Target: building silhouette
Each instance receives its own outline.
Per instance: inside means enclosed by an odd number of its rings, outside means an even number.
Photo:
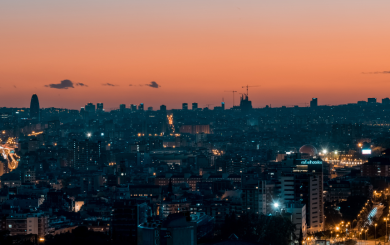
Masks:
[[[92,103],[87,103],[89,104],[85,105],[85,111],[88,112],[89,115],[91,115],[95,114],[96,108],[96,106]]]
[[[370,103],[377,103],[377,99],[375,98],[368,98],[367,102]]]
[[[38,96],[35,94],[33,94],[31,99],[30,108],[30,118],[34,120],[40,121],[40,110]]]
[[[312,98],[312,100],[310,102],[310,107],[317,107],[318,105],[318,99],[316,98]]]
[[[167,108],[166,110],[166,105],[161,105],[160,107],[160,111],[165,112],[166,112]]]
[[[96,109],[97,113],[99,113],[103,112],[104,108],[103,110],[103,103],[97,103],[97,108]]]
[[[252,109],[252,103],[249,99],[247,94],[243,94],[241,97],[240,103],[240,107],[241,111],[246,112]]]
[[[120,112],[123,113],[124,113],[126,109],[126,105],[124,104],[120,104]]]

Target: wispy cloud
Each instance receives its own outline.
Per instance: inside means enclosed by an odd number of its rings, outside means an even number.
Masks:
[[[390,71],[379,71],[377,72],[362,72],[362,74],[390,74]]]
[[[76,86],[80,86],[87,87],[89,86],[83,83],[76,83]]]
[[[53,84],[45,85],[45,87],[47,87],[57,89],[63,89],[74,88],[73,83],[72,81],[68,80],[65,80],[61,81],[61,82],[57,84]]]
[[[145,85],[153,88],[157,88],[162,87],[154,81],[153,81],[151,82],[149,83],[151,84],[145,84]]]
[[[114,84],[108,83],[102,84],[104,86],[110,86],[114,87],[115,86],[119,86]]]

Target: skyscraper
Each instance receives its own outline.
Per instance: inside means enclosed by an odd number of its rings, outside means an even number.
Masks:
[[[38,96],[35,94],[33,94],[31,99],[30,108],[30,118],[34,120],[40,121],[40,110]]]
[[[124,104],[120,104],[120,112],[123,113],[124,113],[126,109],[126,105]]]
[[[99,166],[100,159],[101,153],[101,143],[100,141],[96,142],[93,142],[87,139],[83,141],[81,141],[75,140],[71,141],[69,146],[70,154],[70,166],[76,169],[87,169],[90,167],[95,167]]]
[[[198,103],[192,103],[192,110],[197,110],[198,108]]]
[[[103,112],[103,103],[97,103],[97,110],[96,108],[97,113],[99,113]]]
[[[166,106],[165,105],[161,105],[160,107],[160,111],[165,112],[166,112]]]
[[[142,102],[138,107],[139,112],[140,111],[144,111],[144,105]]]
[[[318,99],[316,98],[312,98],[312,100],[310,102],[310,107],[317,107],[318,105]]]
[[[368,98],[368,103],[377,103],[377,99],[375,98]]]
[[[182,103],[182,110],[188,110],[188,103]]]
[[[95,107],[96,108],[94,104],[92,103],[88,103],[85,107],[85,112],[86,110],[89,114],[90,115],[96,114],[95,113],[95,109],[96,111]]]

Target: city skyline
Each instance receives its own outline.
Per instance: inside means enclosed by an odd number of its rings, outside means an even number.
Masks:
[[[222,101],[218,104],[206,104],[200,107],[198,102],[194,102],[190,103],[184,102],[179,104],[172,108],[168,108],[164,103],[154,107],[155,106],[146,105],[142,102],[138,103],[129,103],[131,104],[122,103],[116,106],[108,107],[105,103],[101,102],[89,102],[79,106],[78,108],[58,107],[64,109],[74,109],[78,110],[82,108],[86,108],[90,104],[94,105],[95,107],[100,105],[104,111],[121,110],[124,108],[132,110],[132,106],[135,106],[137,109],[141,104],[144,111],[149,110],[150,106],[153,111],[161,110],[161,105],[167,110],[194,110],[194,104],[196,104],[195,109],[201,109],[205,108],[212,109],[216,109],[213,107],[223,108],[223,110],[227,109],[233,109],[233,107],[225,107],[226,102]],[[334,105],[326,104],[318,104],[318,98],[311,98],[311,100],[307,102],[301,103],[294,105],[293,104],[277,106],[272,107],[270,104],[263,107],[253,107],[253,109],[259,109],[267,107],[273,108],[290,107],[306,107],[329,106],[335,106],[351,104],[357,104],[361,102],[369,104],[373,103],[376,104],[388,104],[389,97],[383,98],[374,98],[370,97],[372,98],[367,98],[357,101],[344,104],[338,104]],[[51,108],[58,108],[53,106],[43,107],[39,107],[39,102],[37,96],[37,94],[33,94],[29,106],[15,107],[8,107],[11,108],[25,108],[32,107],[33,100],[38,102],[34,102],[34,104],[38,104],[38,109]],[[235,102],[235,107],[240,109],[240,104],[241,96],[238,102]],[[6,106],[2,108],[7,108]],[[121,105],[123,108],[121,109]]]
[[[388,97],[390,73],[387,58],[390,53],[389,45],[390,35],[384,31],[390,18],[386,11],[390,3],[383,1],[369,2],[355,1],[311,3],[306,1],[270,3],[251,1],[246,2],[224,1],[201,1],[183,3],[179,1],[112,2],[96,1],[92,4],[69,1],[55,4],[49,1],[34,2],[22,1],[24,3],[4,2],[0,4],[0,17],[6,24],[3,29],[3,45],[0,74],[1,104],[8,107],[22,107],[28,105],[30,94],[39,94],[43,107],[63,107],[75,109],[89,102],[103,102],[110,109],[122,103],[131,104],[143,103],[156,108],[163,102],[170,108],[179,108],[182,102],[192,103],[196,100],[202,108],[207,104],[219,104],[223,97],[228,109],[232,104],[232,95],[223,91],[237,90],[236,103],[246,84],[260,86],[249,91],[254,107],[293,105],[307,102],[313,97],[321,98],[319,104],[344,104],[370,97],[383,98]],[[59,89],[62,81],[71,81],[73,88]]]
[[[390,1],[380,0],[309,1],[209,0],[186,1],[180,0],[71,0],[63,1],[41,0],[0,1],[0,236],[0,245],[85,245],[149,245],[241,245],[390,244],[390,64],[390,35],[388,31]]]

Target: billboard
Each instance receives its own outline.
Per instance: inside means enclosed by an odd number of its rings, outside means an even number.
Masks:
[[[371,149],[362,149],[362,154],[365,155],[370,155],[371,153]]]

